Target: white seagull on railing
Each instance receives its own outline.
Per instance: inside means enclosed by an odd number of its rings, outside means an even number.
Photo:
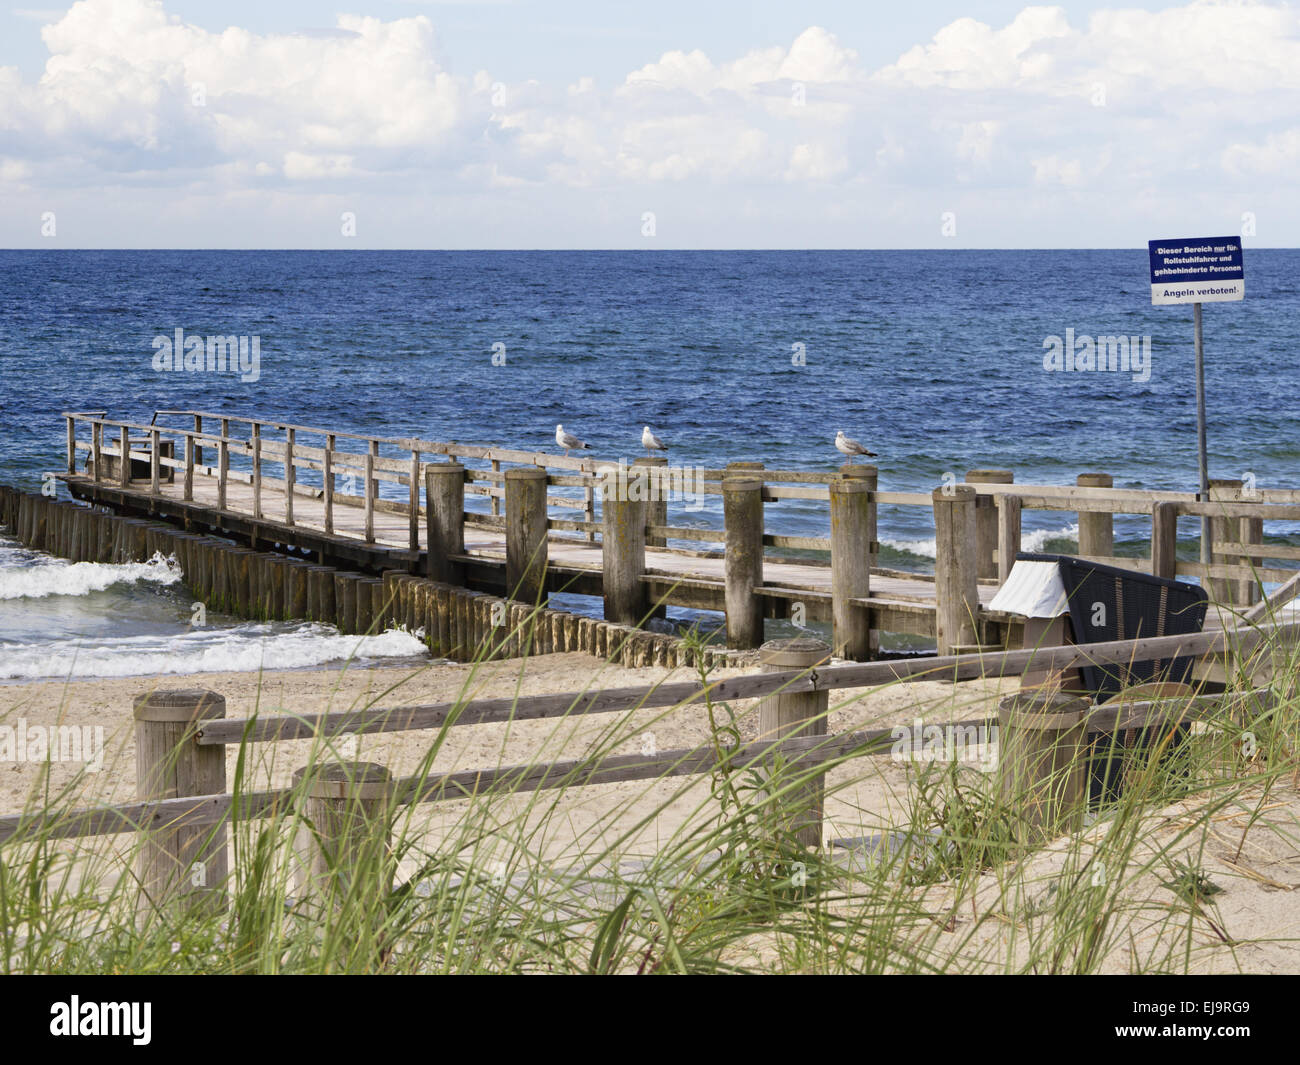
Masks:
[[[590,449],[590,445],[586,443],[570,433],[566,432],[562,424],[557,424],[555,436],[557,445],[564,449],[566,458],[571,450]]]
[[[841,453],[847,456],[859,455],[869,457],[876,457],[876,453],[870,451],[858,441],[846,436],[843,430],[839,430],[835,439],[835,446]]]
[[[668,447],[663,441],[654,434],[648,426],[644,426],[641,441],[642,445],[648,452],[659,451],[667,451]]]

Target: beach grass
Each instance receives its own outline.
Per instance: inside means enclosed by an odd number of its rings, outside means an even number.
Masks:
[[[1230,682],[1223,708],[1188,732],[1163,729],[1149,746],[1118,749],[1123,787],[1092,808],[1081,830],[1026,844],[1023,800],[984,765],[942,760],[909,762],[905,807],[893,813],[861,809],[857,844],[806,849],[796,839],[789,804],[822,779],[827,797],[850,796],[892,756],[878,744],[844,752],[818,765],[735,760],[748,707],[710,700],[692,708],[707,722],[714,761],[706,773],[611,785],[580,784],[583,771],[652,736],[669,707],[609,714],[583,736],[576,766],[552,786],[529,791],[523,782],[565,748],[567,716],[554,721],[555,743],[539,743],[535,760],[491,789],[440,802],[343,804],[343,831],[355,834],[347,853],[327,856],[324,875],[307,875],[303,856],[334,837],[309,819],[304,782],[265,816],[241,817],[241,802],[282,771],[275,743],[243,744],[234,761],[228,881],[196,903],[147,898],[135,871],[145,833],[64,840],[59,819],[85,803],[85,780],[32,792],[26,825],[0,846],[0,968],[9,973],[1062,973],[1244,971],[1269,937],[1223,917],[1224,869],[1243,870],[1233,884],[1270,880],[1250,855],[1300,849],[1296,794],[1300,761],[1300,665],[1293,650],[1266,644],[1253,655],[1274,665],[1265,691],[1257,691],[1247,662]],[[446,770],[439,756],[456,727],[454,719],[429,733],[414,779],[431,782]],[[307,762],[349,761],[346,737],[317,737]],[[618,787],[618,799],[590,811],[591,792]],[[468,705],[477,690],[476,669],[468,671],[460,698]],[[397,690],[378,693],[366,705],[391,705]]]

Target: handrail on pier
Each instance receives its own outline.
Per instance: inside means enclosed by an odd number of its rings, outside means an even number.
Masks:
[[[1205,580],[1212,599],[1229,608],[1248,608],[1261,599],[1264,584],[1288,582],[1297,568],[1277,563],[1300,559],[1300,549],[1264,544],[1264,521],[1300,522],[1300,489],[1251,489],[1242,481],[1212,481],[1210,501],[1184,491],[1115,488],[1108,474],[1082,473],[1075,485],[1017,484],[1010,470],[977,469],[928,493],[880,491],[876,467],[849,463],[834,470],[771,470],[751,461],[716,469],[674,469],[661,457],[622,461],[406,436],[370,435],[220,412],[159,409],[148,424],[112,419],[98,411],[63,411],[67,424],[67,474],[77,476],[77,456],[84,452],[93,482],[116,481],[119,487],[175,496],[178,471],[181,500],[192,504],[201,485],[222,512],[239,500],[255,517],[295,528],[306,513],[294,503],[306,498],[322,502],[324,533],[340,537],[340,508],[362,509],[360,539],[375,544],[378,514],[407,517],[406,545],[416,554],[425,548],[420,522],[430,522],[430,494],[443,537],[449,523],[507,532],[507,559],[540,547],[528,537],[573,534],[601,547],[603,588],[621,604],[614,614],[643,615],[653,574],[644,551],[706,555],[723,547],[729,636],[736,647],[753,645],[765,616],[785,616],[796,604],[779,582],[765,581],[764,566],[779,562],[831,568],[831,594],[804,589],[811,617],[834,617],[839,651],[851,645],[855,656],[868,656],[882,611],[871,578],[924,576],[885,570],[879,565],[878,506],[930,508],[936,531],[935,625],[944,651],[986,641],[985,627],[1008,622],[980,606],[979,587],[1005,581],[1020,546],[1024,510],[1071,512],[1078,517],[1079,558],[1163,576]],[[765,505],[786,501],[827,503],[830,536],[794,536],[766,528]],[[1113,528],[1115,514],[1150,516],[1152,535],[1151,557],[1116,556]],[[721,499],[724,528],[699,528],[669,521],[669,503],[688,496]],[[1177,521],[1180,516],[1210,516],[1211,564],[1178,558]],[[505,520],[513,505],[542,508],[524,535]],[[536,492],[514,477],[518,469],[544,470],[544,491]],[[717,584],[691,578],[700,600],[715,603]],[[488,512],[463,509],[466,495],[485,500]],[[644,482],[649,488],[636,500],[623,488]],[[158,424],[169,417],[189,419],[184,426]],[[458,471],[455,478],[437,477],[451,467]],[[613,538],[610,528],[636,531]]]

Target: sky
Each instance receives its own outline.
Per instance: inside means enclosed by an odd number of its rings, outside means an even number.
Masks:
[[[1295,190],[1300,161],[1300,7],[1260,0],[1048,5],[973,0],[642,3],[372,0],[201,3],[196,0],[83,0],[73,5],[0,10],[0,247],[207,248],[1017,248],[1142,247],[1149,238],[1241,233],[1247,246],[1300,246]]]

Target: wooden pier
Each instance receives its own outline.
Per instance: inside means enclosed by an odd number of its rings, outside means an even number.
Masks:
[[[874,655],[882,631],[933,637],[941,654],[1021,645],[1019,620],[987,609],[1019,550],[1021,513],[1029,509],[1077,514],[1082,558],[1168,577],[1201,576],[1224,609],[1245,608],[1259,599],[1263,582],[1289,581],[1295,570],[1263,567],[1264,559],[1300,559],[1300,547],[1262,546],[1264,521],[1300,521],[1300,490],[1261,490],[1247,497],[1243,482],[1214,481],[1208,503],[1187,492],[1114,489],[1107,474],[1084,473],[1070,486],[1020,485],[1009,470],[968,470],[965,482],[922,493],[880,491],[877,467],[851,464],[823,472],[766,470],[761,463],[734,463],[724,469],[674,469],[661,457],[631,462],[401,437],[380,437],[211,412],[159,411],[150,425],[110,419],[100,412],[66,412],[67,462],[61,477],[74,497],[124,514],[169,522],[188,533],[222,537],[255,551],[280,551],[374,577],[401,572],[535,605],[543,595],[565,592],[601,597],[608,622],[635,627],[668,606],[725,612],[728,647],[746,649],[762,643],[764,618],[831,621],[836,655],[861,661]],[[877,507],[894,505],[932,510],[937,550],[933,577],[878,566]],[[765,510],[786,503],[826,505],[829,536],[807,537],[768,533]],[[1182,515],[1214,518],[1211,565],[1175,558],[1176,520]],[[1152,558],[1113,556],[1113,515],[1144,514],[1152,520]],[[724,530],[684,525],[683,495],[721,497]]]

